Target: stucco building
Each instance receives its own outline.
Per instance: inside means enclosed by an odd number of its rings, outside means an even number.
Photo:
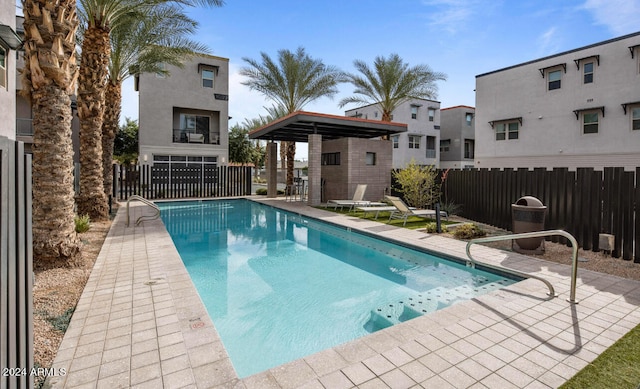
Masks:
[[[228,163],[228,108],[229,74],[228,59],[206,55],[198,55],[185,62],[183,68],[167,66],[168,75],[149,73],[141,74],[136,80],[136,85],[139,92],[139,159],[142,164],[158,164],[175,166],[194,165],[219,165]]]
[[[0,136],[4,136],[10,139],[16,139],[16,62],[16,50],[18,50],[22,42],[16,31],[16,6],[15,2],[7,0],[0,0],[0,120]]]
[[[640,32],[613,39],[476,76],[476,143],[475,166],[482,168],[509,167],[566,167],[570,168],[620,166],[630,169],[640,166]]]
[[[445,169],[453,169],[474,168],[475,142],[475,107],[460,105],[441,109],[440,152],[440,168]]]
[[[413,159],[418,165],[432,165],[439,168],[440,120],[440,102],[431,100],[419,99],[413,99],[403,103],[392,112],[392,122],[407,124],[408,128],[407,133],[396,134],[391,137],[393,148],[392,165],[394,169],[404,167]],[[378,104],[369,105],[346,111],[345,116],[373,120],[381,120],[382,113]]]

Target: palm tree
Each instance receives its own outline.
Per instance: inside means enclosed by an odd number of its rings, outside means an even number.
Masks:
[[[300,47],[294,52],[284,49],[278,51],[278,58],[276,63],[267,53],[261,52],[262,62],[247,58],[242,58],[249,66],[241,69],[240,74],[248,78],[242,84],[260,92],[275,103],[274,109],[283,111],[288,114],[301,110],[305,105],[322,97],[332,97],[338,92],[337,85],[344,80],[343,73],[334,67],[325,65],[321,60],[312,58],[306,53],[304,48]],[[295,142],[286,142],[287,172],[286,185],[293,185],[293,173],[295,150]]]
[[[443,73],[433,72],[428,65],[418,65],[411,67],[401,59],[398,54],[392,54],[387,58],[381,56],[375,57],[373,70],[365,62],[358,60],[354,61],[354,66],[362,74],[346,74],[347,79],[355,88],[354,92],[356,95],[342,99],[339,104],[340,108],[350,103],[367,104],[374,103],[379,105],[382,111],[382,121],[391,121],[392,112],[401,104],[411,99],[417,98],[422,99],[432,99],[437,97],[437,88],[436,81],[445,80],[447,76]]]
[[[82,43],[82,54],[78,90],[78,114],[80,118],[80,192],[77,196],[77,208],[79,212],[89,214],[93,220],[107,219],[108,215],[107,198],[104,191],[102,139],[102,126],[104,118],[105,97],[111,48],[110,32],[133,16],[143,18],[151,12],[153,8],[162,4],[173,4],[189,6],[202,5],[218,6],[223,4],[223,0],[143,0],[137,1],[115,0],[79,0],[82,20],[87,21]]]
[[[267,124],[272,121],[285,116],[288,114],[284,108],[274,105],[270,107],[265,107],[267,114],[266,118],[268,119]],[[287,152],[286,147],[287,142],[281,141],[279,143],[279,150],[281,165],[281,169],[284,170],[286,169]]]
[[[75,0],[61,0],[54,2],[23,0],[25,40],[25,64],[22,76],[23,92],[31,101],[33,117],[33,216],[33,253],[37,262],[73,264],[80,253],[81,243],[75,231],[74,217],[73,152],[71,137],[71,98],[75,85],[78,72],[75,49],[75,35],[78,24]]]
[[[188,39],[187,36],[194,33],[199,23],[184,15],[182,8],[172,4],[157,6],[142,18],[130,17],[111,31],[111,53],[108,79],[105,100],[105,110],[102,128],[102,145],[103,159],[102,164],[105,196],[109,196],[112,190],[112,165],[115,135],[118,132],[121,108],[121,92],[122,82],[133,75],[145,72],[158,73],[166,73],[161,64],[169,64],[181,67],[184,61],[197,52],[202,53],[209,53],[208,48],[204,45]]]

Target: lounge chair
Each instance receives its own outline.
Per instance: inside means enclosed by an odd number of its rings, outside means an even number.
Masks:
[[[382,203],[374,202],[363,200],[364,196],[367,186],[367,184],[358,184],[351,200],[330,200],[327,202],[327,206],[333,206],[335,210],[339,207],[342,208],[347,206],[349,207],[349,211],[353,210],[355,206],[380,205],[385,205]]]
[[[404,220],[403,226],[405,226],[409,216],[415,216],[427,218],[434,218],[436,215],[436,211],[429,209],[421,209],[411,208],[406,205],[399,197],[391,196],[384,196],[396,209],[391,212],[389,219],[390,222],[393,219],[400,219]],[[444,211],[440,211],[440,215],[448,219],[448,214]]]

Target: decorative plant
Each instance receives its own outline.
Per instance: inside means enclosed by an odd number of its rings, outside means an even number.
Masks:
[[[458,239],[472,239],[482,237],[486,235],[486,231],[485,231],[479,226],[475,224],[470,223],[466,223],[458,227],[457,227],[453,233],[454,237]]]
[[[403,169],[393,172],[394,177],[400,187],[399,191],[403,193],[403,197],[409,206],[423,208],[430,206],[438,201],[440,196],[440,189],[435,180],[437,175],[435,168],[431,165],[422,166],[416,164],[413,158]]]
[[[88,214],[87,214],[80,216],[76,216],[74,220],[75,224],[75,231],[78,233],[83,233],[89,230],[90,228],[90,218]]]

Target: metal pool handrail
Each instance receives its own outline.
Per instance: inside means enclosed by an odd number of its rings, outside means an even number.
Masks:
[[[555,235],[563,236],[571,242],[572,248],[572,265],[571,282],[570,297],[566,300],[577,305],[576,296],[577,268],[578,264],[578,245],[576,239],[569,233],[563,230],[548,230],[546,231],[541,231],[513,234],[473,239],[468,242],[466,246],[466,253],[469,260],[467,264],[473,267],[477,264],[494,268],[525,278],[533,278],[542,281],[549,289],[549,295],[553,297],[557,296],[553,287],[550,282],[543,278],[503,267],[479,262],[474,259],[470,252],[470,248],[473,244],[526,238],[545,237]]]
[[[129,227],[130,221],[129,205],[131,200],[137,200],[149,206],[154,209],[156,213],[152,215],[143,215],[139,217],[136,221],[135,225],[139,225],[143,220],[154,220],[160,217],[160,210],[158,206],[154,203],[148,200],[141,196],[137,195],[132,195],[127,199],[126,210],[126,226]]]

